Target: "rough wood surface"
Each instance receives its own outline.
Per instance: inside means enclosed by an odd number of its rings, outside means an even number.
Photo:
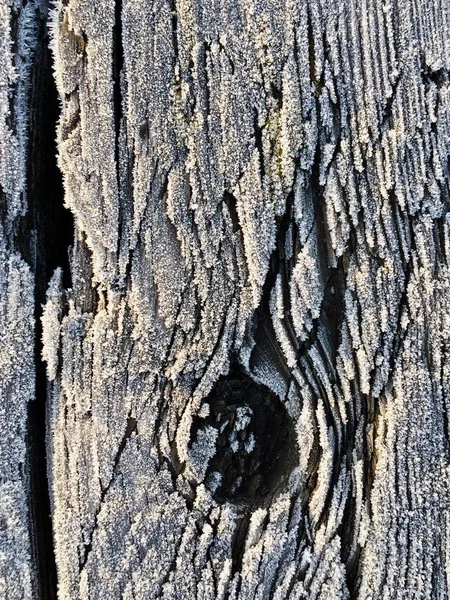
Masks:
[[[27,211],[26,184],[30,67],[36,40],[36,6],[28,4],[22,8],[20,2],[1,2],[0,7],[0,391],[0,597],[10,600],[27,600],[32,598],[33,581],[35,577],[31,556],[31,542],[29,526],[29,464],[26,451],[27,429],[27,414],[29,403],[34,397],[35,376],[34,343],[34,284],[32,270],[18,251],[20,219]]]
[[[55,79],[62,105],[58,131],[58,162],[64,180],[64,202],[76,218],[69,286],[60,268],[51,276],[43,315],[42,354],[47,366],[47,457],[59,599],[241,599],[447,599],[450,591],[449,435],[450,371],[450,215],[449,174],[450,130],[450,5],[448,0],[296,0],[164,1],[57,0],[50,17]],[[23,426],[33,370],[30,353],[32,286],[29,271],[3,231],[5,251],[16,266],[0,270],[0,309],[13,297],[23,331],[0,319],[0,341],[24,360],[1,350],[0,371],[13,381],[15,409],[0,421],[11,436],[11,423],[20,423],[21,456],[11,457],[11,483],[24,503],[23,479],[17,473],[23,458]],[[14,195],[21,178],[6,179],[9,161],[22,168],[1,133],[0,169],[10,225],[23,208]],[[18,562],[7,560],[7,569],[28,568],[23,509],[9,532],[17,536]],[[8,73],[0,71],[0,94],[7,94]],[[15,135],[0,113],[0,131]],[[3,0],[1,10],[14,10]]]

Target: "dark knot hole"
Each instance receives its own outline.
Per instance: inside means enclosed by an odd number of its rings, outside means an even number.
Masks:
[[[205,417],[196,416],[193,421],[191,439],[195,440],[200,429],[213,427],[217,432],[216,450],[207,467],[205,482],[217,502],[227,501],[256,504],[261,503],[284,486],[297,461],[297,449],[294,426],[284,404],[269,388],[256,382],[246,375],[238,373],[220,379],[206,401],[209,406],[209,415]]]

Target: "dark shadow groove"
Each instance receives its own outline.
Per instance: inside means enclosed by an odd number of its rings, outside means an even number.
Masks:
[[[119,163],[120,127],[123,115],[121,84],[121,74],[124,63],[124,52],[122,40],[122,0],[116,0],[115,5],[115,22],[113,30],[113,95],[114,107],[115,129],[115,157],[117,170]]]
[[[48,282],[56,266],[62,267],[64,272],[63,283],[66,288],[71,286],[68,249],[73,242],[74,227],[72,214],[63,205],[64,194],[61,174],[57,166],[56,155],[56,126],[59,115],[57,93],[52,73],[52,61],[49,47],[48,30],[43,19],[39,24],[37,48],[33,60],[31,77],[30,98],[29,142],[27,163],[28,201],[29,208],[26,216],[20,220],[17,238],[17,248],[23,257],[32,267],[35,279],[35,339],[36,397],[29,407],[27,439],[29,483],[29,508],[31,535],[31,549],[34,568],[34,595],[40,600],[53,600],[57,598],[57,583],[47,470],[45,437],[46,431],[47,384],[45,366],[41,359],[42,335],[41,315]]]

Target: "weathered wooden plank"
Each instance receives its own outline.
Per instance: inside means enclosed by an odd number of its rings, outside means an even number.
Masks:
[[[35,371],[34,356],[34,281],[32,271],[17,250],[19,239],[18,231],[20,219],[27,211],[26,186],[28,102],[28,88],[30,81],[30,65],[36,37],[36,9],[35,4],[0,1],[0,243],[0,597],[10,600],[31,599],[35,576],[31,555],[31,543],[29,525],[29,458],[26,450],[28,405],[34,398]]]
[[[43,351],[48,377],[48,467],[60,598],[279,598],[448,598],[449,464],[449,119],[450,6],[446,0],[280,2],[241,0],[235,2],[70,0],[56,3],[51,19],[55,77],[63,108],[58,129],[59,163],[65,183],[64,201],[75,217],[76,237],[72,251],[70,286],[57,269],[50,283],[43,318]],[[2,548],[14,548],[0,568],[9,597],[32,597],[23,465],[27,401],[33,396],[32,275],[14,247],[15,221],[25,211],[26,61],[19,85],[12,80],[10,14],[21,14],[29,52],[33,4],[2,4],[6,67],[0,67],[0,175],[8,213],[2,218],[0,279],[2,408],[0,447],[13,453],[0,462],[5,499],[18,498],[19,519],[9,510]],[[19,104],[13,127],[7,113],[11,97]]]
[[[194,2],[69,2],[56,6],[53,28],[56,79],[63,104],[59,133],[59,161],[64,177],[66,203],[75,215],[79,238],[73,257],[73,288],[64,291],[55,277],[44,323],[51,392],[49,455],[60,598],[446,598],[448,553],[449,233],[449,2],[354,2]],[[238,379],[242,372],[280,398],[296,431],[294,468],[289,464],[280,485],[261,495],[230,490],[227,499],[220,498],[220,477],[234,478],[231,463],[221,464],[222,452],[252,454],[252,444],[243,450],[236,441],[257,413],[239,382],[229,420],[214,411],[210,393],[223,377]],[[85,252],[92,256],[92,277],[86,279]]]

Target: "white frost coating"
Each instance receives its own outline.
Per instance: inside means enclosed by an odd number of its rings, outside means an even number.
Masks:
[[[7,248],[3,229],[0,224],[0,476],[1,480],[0,491],[1,520],[0,537],[0,589],[5,591],[4,596],[16,600],[32,598],[31,582],[33,575],[30,552],[28,513],[28,485],[24,475],[26,460],[26,449],[25,444],[28,403],[34,399],[34,352],[33,317],[34,307],[32,275],[28,266],[17,253]]]
[[[119,27],[112,3],[71,1],[57,4],[52,25],[56,79],[63,107],[59,131],[59,162],[64,175],[67,202],[92,253],[94,294],[89,307],[82,310],[78,288],[66,293],[71,308],[60,324],[60,364],[56,362],[57,309],[50,297],[46,314],[53,320],[45,350],[51,365],[51,485],[60,599],[85,599],[304,598],[377,600],[442,599],[450,595],[444,562],[448,560],[448,435],[442,415],[449,412],[450,376],[448,164],[450,131],[450,6],[447,0],[390,2],[343,0],[202,2],[125,0],[121,6],[122,41],[114,39]],[[209,391],[238,356],[250,373],[285,400],[298,438],[299,472],[262,507],[216,503],[202,481],[215,448],[215,431],[207,429],[192,441],[192,423]],[[123,68],[119,77],[112,67],[123,46]],[[74,256],[74,273],[82,272],[81,257]],[[233,547],[242,535],[243,556]]]
[[[0,203],[1,210],[0,225],[0,524],[0,597],[12,600],[28,600],[34,597],[35,574],[31,556],[29,512],[29,480],[26,446],[28,403],[34,399],[34,283],[30,268],[15,250],[18,216],[26,214],[26,164],[30,67],[36,40],[37,13],[38,7],[36,2],[10,2],[2,0],[0,6]]]
[[[58,352],[60,344],[60,324],[62,316],[62,270],[57,267],[49,283],[46,295],[47,301],[44,308],[42,316],[42,359],[47,363],[47,377],[49,381],[53,381],[57,375],[58,359]]]
[[[4,226],[10,234],[14,219],[26,212],[26,195],[25,170],[28,118],[28,92],[30,80],[30,65],[36,41],[36,3],[28,2],[20,8],[12,3],[3,0],[0,4],[0,54],[2,58],[0,66],[0,188],[8,197],[7,216]],[[12,40],[11,23],[17,20],[16,38]],[[12,108],[17,116],[11,125]],[[13,41],[16,45],[14,54],[12,47]]]
[[[324,288],[324,283],[321,277],[317,277],[317,270],[319,262],[317,247],[317,234],[314,228],[306,241],[302,249],[297,256],[297,261],[292,273],[292,282],[290,287],[291,299],[291,312],[295,330],[298,339],[302,341],[306,339],[313,326],[313,322],[319,318],[323,296]]]
[[[0,517],[2,524],[2,531],[0,537],[0,597],[17,600],[34,598],[32,585],[34,577],[31,563],[29,531],[28,526],[28,507],[26,501],[26,496],[23,482],[17,481],[10,481],[0,484]]]
[[[114,20],[114,6],[107,2],[96,3],[94,11],[87,2],[75,2],[66,8],[58,1],[52,15],[53,44],[55,77],[59,92],[65,99],[58,129],[59,154],[58,159],[66,192],[65,203],[75,214],[77,227],[86,233],[88,246],[93,250],[94,274],[99,282],[112,281],[117,274],[108,263],[108,258],[118,250],[118,226],[119,208],[114,111],[113,100],[114,87],[111,56]],[[83,148],[79,144],[81,136],[84,141]]]
[[[213,457],[216,451],[216,445],[215,445],[218,434],[218,430],[210,426],[208,426],[197,431],[197,436],[194,442],[192,443],[187,461],[188,468],[187,469],[186,475],[188,479],[193,479],[196,483],[201,483],[204,479],[209,460]]]
[[[312,406],[312,401],[311,394],[306,385],[302,395],[302,409],[296,425],[297,433],[297,442],[299,450],[299,465],[306,476],[310,456],[314,443],[316,425],[316,421]]]

